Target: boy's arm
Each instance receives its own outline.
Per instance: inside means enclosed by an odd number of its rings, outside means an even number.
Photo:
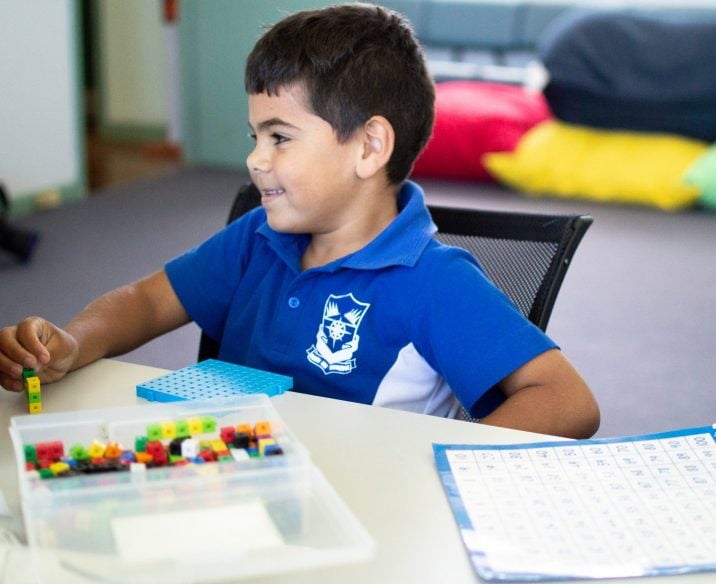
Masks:
[[[558,349],[553,349],[541,354],[528,362],[501,381],[499,387],[507,396],[507,400],[498,408],[480,420],[482,423],[559,436],[574,438],[588,438],[596,432],[599,426],[600,415],[598,406],[588,386],[576,370]]]
[[[36,369],[44,382],[56,381],[68,372],[88,364],[101,358],[125,353],[160,335],[186,324],[190,319],[177,297],[164,271],[159,271],[143,279],[107,293],[92,302],[68,323],[64,330],[39,317],[30,317],[17,325],[0,330],[0,382],[6,389],[21,390],[21,371],[23,366]]]

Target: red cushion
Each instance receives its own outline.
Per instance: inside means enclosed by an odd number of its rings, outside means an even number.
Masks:
[[[513,150],[524,133],[538,123],[552,117],[543,94],[512,85],[474,81],[453,81],[436,84],[436,115],[433,135],[426,148],[417,160],[413,170],[413,176],[479,181],[493,181],[492,177],[481,163],[481,157],[488,152],[509,152]]]

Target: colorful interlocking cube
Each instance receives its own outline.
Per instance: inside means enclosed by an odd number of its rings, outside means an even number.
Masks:
[[[22,373],[24,390],[28,404],[28,412],[31,414],[41,413],[42,411],[41,386],[39,378],[34,370],[29,368],[24,368]]]

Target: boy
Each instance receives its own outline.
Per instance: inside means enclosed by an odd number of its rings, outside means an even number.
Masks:
[[[199,246],[169,262],[162,271],[105,295],[90,304],[62,330],[37,316],[0,331],[0,381],[6,389],[19,390],[22,366],[35,368],[45,383],[102,357],[121,354],[192,320],[221,344],[220,359],[293,376],[296,391],[451,417],[459,401],[485,423],[572,437],[588,437],[598,429],[598,408],[586,384],[549,338],[525,319],[485,277],[467,252],[439,245],[419,187],[405,179],[432,132],[434,89],[419,47],[408,25],[397,14],[370,4],[348,4],[290,15],[266,32],[248,58],[246,72],[250,129],[256,145],[246,161],[251,178],[262,194],[262,205]]]

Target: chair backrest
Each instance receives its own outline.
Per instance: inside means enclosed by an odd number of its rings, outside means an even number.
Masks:
[[[555,215],[451,208],[431,206],[430,210],[433,220],[438,228],[437,239],[447,244],[464,248],[476,258],[492,281],[511,299],[523,315],[543,330],[547,327],[557,296],[576,249],[593,220],[590,216],[577,214]]]
[[[437,239],[447,244],[464,248],[472,254],[497,286],[502,289],[524,315],[541,329],[545,330],[565,275],[580,241],[593,221],[589,215],[553,215],[464,209],[430,206],[429,210],[438,229]],[[260,204],[260,194],[253,184],[241,186],[230,211],[227,224]],[[202,333],[198,360],[216,357],[219,351],[219,343]]]
[[[260,205],[260,201],[261,197],[260,193],[253,183],[248,183],[241,186],[232,204],[227,221],[227,225],[231,223],[247,212]],[[207,359],[215,358],[219,355],[220,342],[215,340],[204,333],[201,334],[197,361],[201,362]]]
[[[572,258],[583,236],[593,221],[589,215],[554,215],[450,208],[431,206],[430,212],[438,230],[436,238],[444,243],[464,248],[476,258],[488,276],[512,301],[525,316],[542,330],[546,330],[558,293]],[[470,422],[478,421],[458,402],[455,418]]]

